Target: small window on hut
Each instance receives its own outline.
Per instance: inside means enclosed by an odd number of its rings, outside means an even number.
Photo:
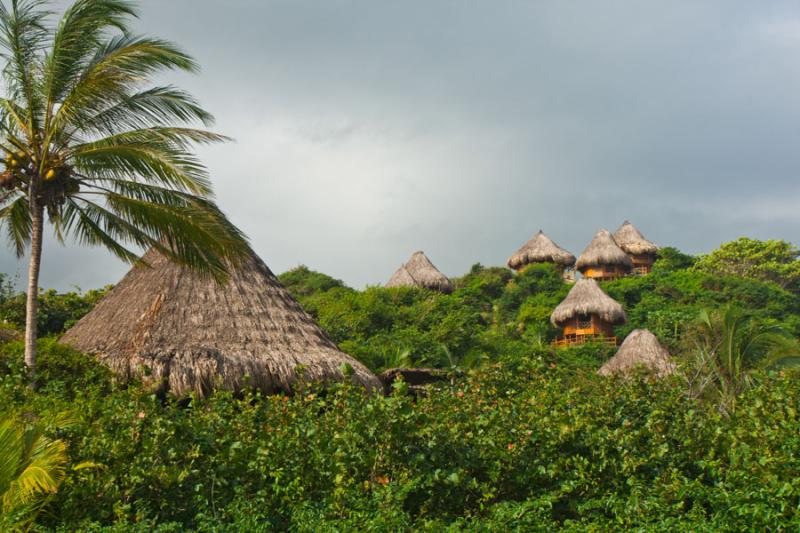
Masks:
[[[577,318],[577,329],[592,329],[592,321],[591,316],[587,315],[579,315]]]

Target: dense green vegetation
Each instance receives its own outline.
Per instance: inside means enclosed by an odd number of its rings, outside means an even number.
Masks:
[[[658,382],[641,375],[631,379],[602,379],[594,372],[611,353],[603,344],[556,351],[548,343],[559,333],[547,322],[551,311],[569,289],[550,266],[533,266],[520,273],[477,265],[455,282],[456,292],[447,296],[416,289],[348,288],[341,282],[301,266],[280,278],[342,347],[377,371],[400,364],[430,365],[452,370],[453,379],[424,397],[410,397],[400,383],[389,397],[370,397],[348,386],[303,390],[291,398],[219,392],[206,399],[163,400],[139,385],[117,383],[103,366],[56,343],[55,337],[42,341],[37,390],[28,388],[20,341],[0,342],[0,401],[20,424],[36,423],[50,439],[63,441],[71,466],[91,461],[95,468],[66,469],[64,482],[37,517],[37,528],[65,531],[295,530],[299,531],[498,530],[550,531],[663,530],[796,530],[800,525],[800,434],[798,370],[773,365],[776,346],[792,350],[800,329],[800,296],[790,287],[756,276],[715,274],[697,266],[704,262],[666,248],[651,275],[605,283],[603,288],[625,305],[630,321],[616,331],[620,337],[635,327],[648,327],[668,346],[686,373]],[[49,294],[51,308],[65,315],[48,330],[54,334],[88,309],[99,294]],[[0,321],[15,328],[24,300],[7,289],[0,296]]]

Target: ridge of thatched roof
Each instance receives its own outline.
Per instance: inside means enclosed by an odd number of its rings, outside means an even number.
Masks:
[[[598,371],[599,375],[609,376],[613,374],[630,372],[640,365],[660,377],[675,374],[676,366],[667,350],[660,344],[656,336],[647,329],[636,329],[628,335],[615,355],[604,364]]]
[[[606,322],[612,324],[620,324],[626,322],[627,318],[623,307],[604,292],[593,278],[582,278],[575,283],[565,299],[556,307],[551,316],[551,322],[557,326],[561,326],[578,316],[596,315]]]
[[[251,387],[267,392],[291,392],[298,381],[344,380],[343,365],[353,368],[351,380],[371,390],[380,390],[382,384],[366,367],[337,347],[280,283],[267,266],[254,254],[231,271],[227,283],[220,284],[172,262],[154,249],[143,257],[143,265],[134,266],[97,306],[62,337],[62,342],[95,356],[124,379],[138,377],[178,396],[191,392],[203,395],[216,385],[233,391]]]
[[[650,254],[654,254],[660,249],[656,244],[646,239],[640,231],[633,224],[626,220],[617,230],[613,235],[613,237],[619,247],[629,254],[637,255]]]
[[[437,269],[422,251],[416,251],[406,263],[399,268],[385,285],[387,288],[407,286],[415,286],[446,293],[452,292],[453,288],[452,283],[444,274]]]
[[[519,269],[526,265],[533,263],[543,263],[548,262],[553,263],[567,267],[572,267],[575,263],[576,259],[574,255],[559,246],[540,230],[536,234],[508,259],[507,264],[511,269]]]
[[[579,257],[576,263],[576,268],[581,269],[599,266],[605,266],[620,265],[628,268],[632,268],[632,262],[627,253],[618,246],[610,232],[605,229],[601,229],[595,236],[591,242]]]

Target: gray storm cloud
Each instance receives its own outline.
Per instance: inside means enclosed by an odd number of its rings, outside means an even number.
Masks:
[[[382,283],[414,250],[421,249],[447,274],[460,275],[473,263],[500,264],[539,227],[577,255],[601,226],[613,229],[628,217],[652,240],[698,254],[741,235],[797,241],[800,151],[800,8],[795,2],[639,2],[427,2],[142,0],[141,31],[175,40],[195,55],[204,68],[200,77],[177,76],[167,79],[192,91],[218,119],[216,130],[234,137],[236,142],[199,151],[212,172],[220,205],[251,238],[256,250],[276,272],[303,263],[357,286]],[[91,288],[116,281],[128,268],[102,251],[49,244],[44,255],[43,286]],[[6,248],[0,260],[0,271],[25,273]]]

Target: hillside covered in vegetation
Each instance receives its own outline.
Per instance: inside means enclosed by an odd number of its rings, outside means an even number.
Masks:
[[[58,491],[41,503],[3,507],[0,526],[33,522],[44,530],[131,531],[234,530],[261,531],[542,530],[790,530],[800,527],[800,416],[800,384],[794,365],[800,322],[798,254],[789,244],[742,239],[698,259],[669,248],[662,250],[651,274],[602,283],[603,290],[624,306],[629,321],[614,332],[621,338],[637,327],[652,330],[678,363],[679,374],[659,381],[642,373],[628,379],[599,377],[595,372],[615,351],[604,343],[557,349],[549,344],[560,334],[548,317],[570,289],[552,265],[530,266],[519,273],[478,265],[454,281],[451,295],[410,288],[356,290],[331,277],[301,267],[280,275],[280,280],[341,347],[375,372],[394,367],[423,366],[445,369],[451,378],[415,398],[399,382],[389,396],[371,396],[346,384],[322,389],[312,384],[290,397],[218,392],[207,398],[162,398],[137,384],[120,383],[98,363],[57,343],[58,336],[96,303],[103,291],[77,294],[42,293],[40,327],[44,336],[36,389],[28,387],[18,335],[24,316],[24,298],[3,281],[0,293],[0,400],[11,417],[64,445],[63,481]],[[14,468],[0,473],[0,494],[13,490]]]

